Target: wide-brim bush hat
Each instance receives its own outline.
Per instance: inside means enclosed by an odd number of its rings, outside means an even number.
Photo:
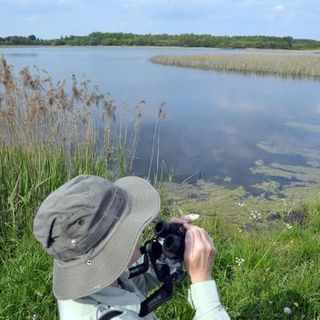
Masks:
[[[75,299],[92,294],[113,283],[127,267],[129,263],[139,238],[143,230],[158,214],[160,207],[160,198],[158,193],[150,183],[142,178],[130,176],[122,178],[113,183],[104,178],[90,175],[80,175],[70,180],[48,196],[41,205],[34,219],[34,234],[37,239],[54,259],[53,282],[53,292],[57,299]]]

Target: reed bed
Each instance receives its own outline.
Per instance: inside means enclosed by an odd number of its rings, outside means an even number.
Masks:
[[[255,54],[218,54],[216,55],[202,55],[172,56],[162,55],[154,57],[150,60],[154,63],[160,64],[202,69],[231,72],[237,72],[247,74],[277,75],[283,77],[320,79],[320,56],[314,56],[293,55]]]
[[[72,177],[81,174],[93,174],[114,180],[131,173],[136,153],[142,121],[142,110],[145,100],[131,108],[126,105],[117,106],[109,96],[103,94],[87,79],[78,80],[74,74],[70,81],[54,81],[46,71],[36,68],[32,72],[27,68],[23,68],[18,74],[9,66],[4,58],[0,56],[0,234],[0,319],[57,319],[56,304],[51,287],[52,261],[35,240],[33,234],[33,218],[41,203],[50,193]],[[151,164],[159,159],[158,144],[160,126],[160,122],[164,115],[161,104],[155,126]]]
[[[91,84],[90,79],[83,79],[79,82],[74,74],[69,85],[66,81],[59,81],[55,84],[47,71],[36,69],[33,75],[28,68],[23,68],[18,76],[14,76],[13,71],[2,56],[0,60],[0,144],[22,149],[32,155],[63,152],[71,167],[78,156],[95,159],[104,159],[107,169],[117,176],[125,175],[131,171],[135,156],[141,124],[141,107],[144,103],[144,100],[130,110],[127,109],[117,113],[117,107],[111,98],[99,92],[98,87]]]
[[[112,180],[129,174],[132,170],[140,133],[143,101],[133,108],[126,107],[118,111],[113,100],[99,92],[99,89],[87,79],[78,81],[74,74],[69,85],[66,81],[54,82],[48,73],[43,70],[36,69],[33,75],[27,67],[15,74],[4,58],[0,58],[0,216],[2,223],[0,227],[0,237],[5,238],[13,233],[19,235],[26,225],[31,225],[33,214],[25,214],[31,201],[36,207],[39,203],[38,198],[42,199],[60,185],[72,177],[82,173],[95,174],[107,177]]]

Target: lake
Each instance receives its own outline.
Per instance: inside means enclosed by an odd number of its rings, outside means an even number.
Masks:
[[[0,47],[0,52],[17,71],[25,66],[31,67],[35,65],[46,70],[57,80],[65,79],[70,80],[73,73],[80,77],[84,74],[94,83],[99,85],[101,91],[109,94],[119,104],[134,106],[142,100],[146,101],[143,111],[143,123],[134,170],[135,174],[144,176],[148,174],[153,133],[159,105],[165,101],[165,120],[161,123],[160,144],[160,165],[165,174],[173,171],[175,180],[192,182],[200,178],[231,188],[242,186],[250,193],[255,194],[269,192],[281,195],[285,187],[318,185],[320,181],[320,82],[300,79],[285,79],[278,77],[235,74],[158,65],[148,61],[152,56],[163,54],[233,54],[247,52],[259,54],[258,50],[233,50],[186,48],[92,47]],[[287,51],[280,51],[285,54],[293,54]],[[264,50],[263,53],[275,53]],[[301,52],[297,54],[313,54]]]

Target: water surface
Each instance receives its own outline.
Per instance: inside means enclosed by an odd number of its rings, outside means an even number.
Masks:
[[[84,74],[100,87],[101,91],[109,94],[120,105],[123,101],[132,107],[142,100],[146,101],[143,111],[144,119],[134,174],[147,176],[150,158],[153,132],[158,108],[162,102],[166,102],[166,117],[161,126],[159,163],[166,174],[173,168],[176,180],[181,181],[194,174],[190,181],[200,177],[230,187],[244,186],[249,191],[259,193],[267,183],[276,182],[278,192],[287,185],[319,184],[320,178],[317,173],[320,165],[320,82],[309,80],[287,79],[271,76],[243,75],[152,64],[149,60],[152,56],[163,54],[234,54],[243,50],[200,49],[186,48],[62,47],[1,47],[0,51],[11,65],[17,70],[25,66],[37,66],[46,70],[57,80],[70,79],[73,73],[79,77]],[[293,54],[287,51],[282,51],[286,54]]]

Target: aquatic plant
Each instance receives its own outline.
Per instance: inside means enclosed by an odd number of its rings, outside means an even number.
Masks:
[[[187,55],[183,56],[179,55],[172,56],[162,55],[151,58],[151,61],[158,64],[169,65],[219,71],[234,72],[253,74],[274,75],[297,78],[304,77],[320,80],[320,57],[315,55],[301,55],[288,54],[284,55],[274,54],[213,54],[211,55]]]

